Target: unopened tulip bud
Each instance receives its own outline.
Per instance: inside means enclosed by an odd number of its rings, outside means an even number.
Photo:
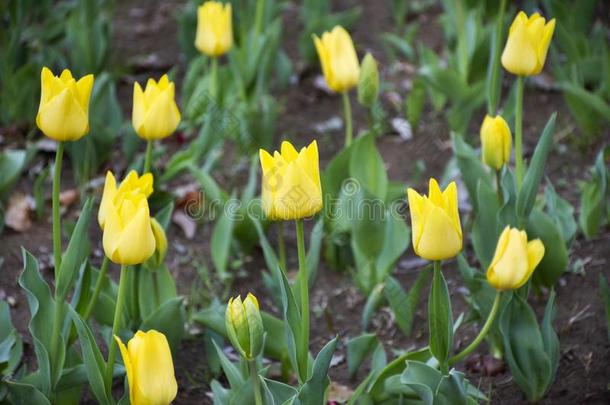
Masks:
[[[482,159],[485,164],[496,170],[500,170],[504,164],[508,163],[510,159],[511,148],[512,142],[510,128],[504,119],[499,115],[493,118],[487,115],[484,120],[480,130],[480,134],[482,153]]]
[[[371,54],[367,53],[362,61],[361,68],[360,79],[358,85],[358,100],[363,106],[370,107],[375,103],[378,97],[380,84],[377,62]]]
[[[264,330],[258,302],[255,296],[249,293],[243,302],[240,296],[230,299],[227,305],[225,316],[225,323],[228,336],[235,349],[247,360],[251,360],[255,358],[262,352],[263,346],[263,336]]]

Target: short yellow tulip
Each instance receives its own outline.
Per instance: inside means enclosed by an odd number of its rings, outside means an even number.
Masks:
[[[328,87],[334,91],[340,93],[348,91],[357,85],[359,80],[360,70],[359,62],[357,56],[352,40],[348,32],[342,26],[336,26],[329,32],[324,32],[321,39],[315,35],[313,35],[314,42]]]
[[[177,127],[180,121],[181,115],[175,100],[175,88],[174,83],[169,81],[167,75],[163,75],[157,84],[152,78],[148,80],[144,92],[138,82],[134,83],[132,122],[133,127],[138,136],[146,140],[155,140],[162,139],[172,134]]]
[[[133,189],[126,186],[124,190],[119,189],[112,198],[113,189],[117,188],[111,173],[107,178],[110,183],[105,185],[105,190],[109,193],[106,201],[98,214],[98,221],[102,218],[100,223],[103,228],[103,245],[106,256],[113,262],[123,265],[133,265],[142,263],[152,256],[155,251],[156,242],[152,228],[147,196],[139,189]],[[136,181],[131,179],[128,184]],[[142,182],[141,177],[138,182]]]
[[[223,3],[214,1],[208,1],[198,7],[198,18],[195,45],[200,52],[212,57],[218,57],[228,52],[233,44],[232,17],[232,10],[230,2],[223,5]]]
[[[548,22],[536,12],[530,18],[522,11],[517,15],[510,28],[507,42],[501,57],[502,64],[507,71],[516,75],[528,76],[540,74],[544,66],[548,50],[553,34],[555,26],[555,18]]]
[[[125,195],[143,194],[147,198],[153,193],[153,176],[149,172],[139,177],[137,172],[132,169],[117,189],[116,180],[112,172],[108,171],[106,176],[102,198],[98,214],[98,223],[103,231],[108,212],[112,204],[120,204]]]
[[[226,327],[228,336],[236,350],[238,350],[242,356],[248,360],[256,358],[261,352],[263,348],[263,336],[264,330],[258,301],[253,294],[248,293],[247,297],[242,301],[240,296],[230,299],[227,305],[225,316]]]
[[[322,193],[319,169],[319,161],[317,144],[315,140],[307,147],[302,148],[299,153],[290,142],[284,141],[281,146],[281,153],[276,151],[273,156],[264,150],[260,150],[260,160],[262,168],[262,206],[265,213],[272,220],[283,220],[300,219],[314,215],[322,209]]]
[[[455,182],[451,182],[442,193],[436,180],[431,178],[429,182],[429,196],[419,194],[410,187],[407,192],[412,224],[412,241],[414,250],[417,255],[428,260],[441,260],[453,257],[462,250],[462,232],[458,209],[457,188]]]
[[[504,164],[508,163],[510,159],[512,141],[510,129],[508,125],[502,116],[491,117],[487,114],[480,129],[480,135],[482,151],[482,159],[485,164],[496,170],[500,170]]]
[[[487,280],[493,287],[499,290],[506,290],[517,289],[524,285],[544,256],[545,248],[542,242],[538,239],[528,241],[526,232],[518,229],[507,226],[500,236],[495,252],[494,257],[487,271]]]
[[[171,352],[165,335],[155,330],[150,330],[146,332],[138,331],[128,343],[127,348],[118,336],[114,337],[119,346],[125,367],[129,385],[131,405],[169,405],[177,395],[177,383],[175,378],[173,362]]]
[[[50,69],[43,67],[41,74],[41,94],[39,108],[36,120],[38,128],[48,137],[58,141],[77,141],[89,131],[89,120],[88,116],[89,106],[89,101],[94,81],[94,76],[89,74],[76,81],[69,70],[65,69],[59,77],[53,75]]]

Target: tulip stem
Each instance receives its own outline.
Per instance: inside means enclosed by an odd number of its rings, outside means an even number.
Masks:
[[[342,94],[344,111],[345,127],[345,146],[346,148],[350,146],[352,141],[353,136],[352,131],[352,118],[351,105],[348,91],[344,91]]]
[[[55,275],[55,280],[58,280],[61,261],[62,248],[61,243],[61,225],[59,197],[60,193],[60,186],[62,162],[64,149],[64,143],[60,141],[57,146],[54,170],[52,197],[52,218],[53,246]]]
[[[211,96],[214,103],[218,104],[218,99],[217,101],[218,95],[218,57],[211,57],[210,80],[210,88],[209,86]]]
[[[304,238],[303,223],[302,219],[297,219],[296,222],[297,240],[299,267],[299,278],[300,286],[301,308],[302,326],[301,347],[299,359],[300,370],[299,374],[301,382],[303,383],[307,380],[308,366],[309,334],[309,309],[308,272],[306,262],[305,245]]]
[[[286,273],[287,267],[286,258],[286,254],[283,222],[277,222],[278,249],[279,253],[279,259],[282,270]]]
[[[524,82],[524,77],[519,74],[517,81],[516,110],[515,108],[515,155],[516,171],[517,189],[520,190],[523,181],[524,171],[524,167],[522,145],[522,124],[523,104]]]
[[[146,150],[144,164],[143,174],[149,173],[151,170],[151,165],[153,153],[154,141],[152,140],[148,140]]]
[[[127,265],[121,265],[119,286],[115,308],[115,311],[113,323],[112,334],[110,337],[108,352],[108,361],[106,366],[105,383],[106,389],[109,396],[111,395],[113,372],[116,354],[117,345],[113,336],[118,336],[123,310],[125,297],[127,289],[127,284],[126,280],[127,276]]]
[[[262,21],[264,15],[265,5],[265,0],[258,0],[256,6],[255,23],[254,28],[255,26],[255,36],[257,37],[259,36],[261,31]]]
[[[251,376],[252,380],[255,399],[255,405],[263,405],[260,387],[260,382],[259,380],[257,367],[255,359],[249,361]]]
[[[84,321],[87,321],[96,305],[101,289],[102,285],[107,273],[109,266],[109,261],[108,257],[104,256],[104,259],[97,278],[93,294],[84,313],[82,317]]]
[[[462,351],[456,355],[449,359],[449,364],[451,365],[466,358],[471,352],[475,350],[482,341],[485,338],[495,319],[499,310],[500,306],[502,291],[497,290],[496,294],[491,310],[485,323],[483,327],[477,337]]]

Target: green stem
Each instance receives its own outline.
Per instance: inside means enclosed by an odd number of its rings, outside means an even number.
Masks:
[[[503,190],[502,191],[501,176],[501,169],[495,171],[496,176],[496,180],[497,194],[500,207],[502,207],[504,203]]]
[[[516,169],[517,189],[520,191],[524,174],[524,168],[522,144],[522,124],[523,104],[524,82],[524,76],[518,76],[517,83],[516,108],[515,111],[515,157]]]
[[[506,6],[506,0],[501,0],[496,23],[496,29],[492,51],[492,66],[491,77],[489,85],[492,91],[493,96],[488,98],[488,114],[493,117],[497,114],[498,95],[499,85],[498,83],[500,71],[500,50],[504,18],[504,13]]]
[[[217,97],[218,99],[218,58],[213,56],[211,60],[210,81],[210,92],[213,102],[218,102]]]
[[[300,291],[301,303],[302,329],[301,348],[300,352],[302,356],[299,366],[302,367],[299,374],[303,383],[307,378],[308,368],[307,361],[308,363],[309,337],[309,302],[308,279],[308,272],[306,262],[305,245],[304,238],[303,223],[302,219],[297,219],[296,222],[297,242],[298,250]]]
[[[255,405],[263,405],[260,387],[260,382],[258,376],[256,361],[255,359],[249,361],[251,377],[253,382],[253,387],[255,399]]]
[[[90,316],[97,302],[97,300],[101,291],[101,288],[109,267],[109,259],[105,256],[95,285],[93,294],[83,315],[83,320],[86,321]]]
[[[277,222],[278,242],[279,259],[281,267],[284,272],[286,272],[287,268],[286,267],[287,263],[286,262],[286,253],[284,237],[284,226],[283,222]]]
[[[344,111],[345,127],[345,147],[349,147],[351,144],[353,136],[352,131],[352,120],[351,105],[348,90],[342,93]]]
[[[143,172],[143,174],[149,173],[151,170],[151,166],[153,151],[153,146],[154,141],[152,140],[148,140],[146,149],[144,165]]]
[[[55,273],[55,280],[58,280],[59,274],[59,270],[61,263],[62,246],[61,245],[61,225],[59,197],[60,193],[60,186],[62,162],[64,149],[64,142],[58,142],[55,161],[54,172],[52,196],[52,215],[53,249]]]
[[[448,360],[450,365],[462,360],[467,357],[470,353],[476,349],[486,336],[494,321],[496,317],[500,307],[501,297],[502,291],[498,290],[495,297],[491,310],[485,323],[483,327],[477,337],[462,351]]]
[[[265,6],[265,1],[263,0],[258,0],[257,3],[256,7],[255,22],[255,36],[259,37],[261,30],[262,22],[264,14]]]
[[[105,385],[108,395],[111,396],[112,381],[114,365],[116,356],[117,344],[115,341],[114,336],[118,335],[122,317],[127,285],[126,280],[127,266],[123,265],[121,267],[118,293],[115,307],[115,311],[112,332],[109,343],[108,361],[106,366],[105,375]]]

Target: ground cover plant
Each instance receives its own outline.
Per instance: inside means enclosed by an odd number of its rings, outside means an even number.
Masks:
[[[2,5],[0,100],[0,240],[0,404],[310,404],[605,403],[609,402],[610,296],[608,285],[610,253],[610,69],[608,4],[596,0],[503,1],[454,0],[390,1],[113,1],[89,0],[41,2],[10,0]]]

